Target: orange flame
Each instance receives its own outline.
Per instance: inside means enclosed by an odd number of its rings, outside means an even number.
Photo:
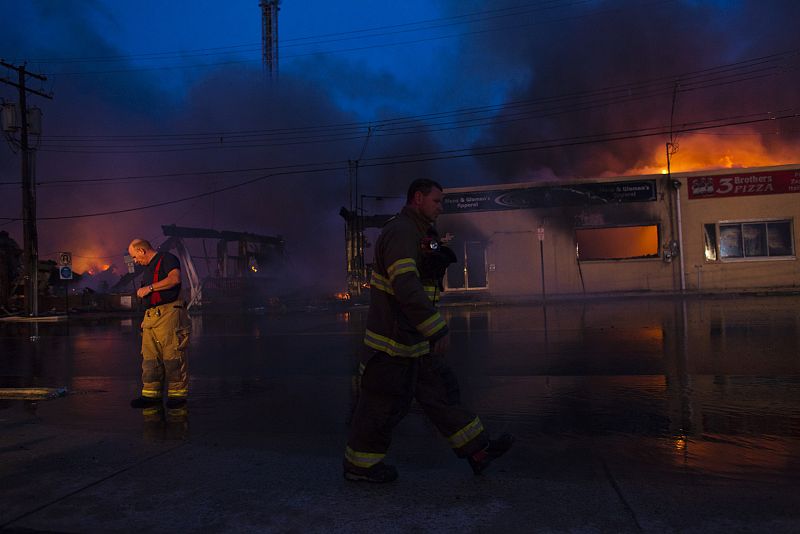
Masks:
[[[766,145],[761,134],[750,131],[741,131],[727,134],[715,134],[697,133],[680,135],[678,139],[678,149],[670,159],[670,172],[685,172],[718,169],[770,166],[798,163],[798,154],[791,147],[783,145],[774,147]],[[645,161],[623,173],[627,175],[662,174],[667,173],[665,145],[661,145],[653,150],[650,161]]]
[[[73,271],[79,274],[84,274],[95,275],[107,271],[112,268],[112,265],[107,263],[98,263],[100,259],[108,253],[106,251],[92,247],[87,249],[83,249],[79,252],[73,253],[72,257],[73,265]]]
[[[84,272],[89,274],[90,275],[95,275],[108,270],[111,266],[108,264],[105,264],[101,265],[94,265]]]

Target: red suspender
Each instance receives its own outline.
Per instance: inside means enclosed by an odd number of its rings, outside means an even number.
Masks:
[[[153,291],[150,296],[150,305],[158,305],[162,299],[160,293]],[[152,283],[154,284],[159,281],[158,276],[162,259],[163,259],[163,254],[157,263],[155,269]]]

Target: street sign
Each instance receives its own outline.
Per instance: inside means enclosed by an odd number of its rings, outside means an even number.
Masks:
[[[70,266],[61,266],[59,269],[59,275],[61,280],[69,280],[73,279],[73,274],[72,270]]]
[[[124,263],[125,261],[127,267],[128,273],[134,273],[135,271],[135,263],[131,255],[125,255],[124,258]]]
[[[539,241],[543,241],[544,239],[544,227],[538,227],[537,230],[537,236]]]
[[[72,257],[71,252],[60,252],[58,253],[59,257],[59,265],[64,266],[71,266],[72,262]]]

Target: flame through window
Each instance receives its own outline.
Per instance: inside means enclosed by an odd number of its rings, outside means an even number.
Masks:
[[[659,257],[659,236],[658,225],[645,225],[643,226],[609,227],[601,228],[576,229],[577,253],[579,260],[610,260],[652,258]]]

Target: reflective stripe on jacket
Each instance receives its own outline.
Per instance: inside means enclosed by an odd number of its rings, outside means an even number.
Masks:
[[[430,353],[430,344],[447,334],[448,328],[442,316],[436,309],[436,301],[438,294],[437,281],[428,273],[420,272],[423,237],[438,237],[433,227],[413,210],[405,208],[385,225],[375,245],[375,257],[371,279],[371,300],[364,342],[367,347],[400,357],[418,357]]]

